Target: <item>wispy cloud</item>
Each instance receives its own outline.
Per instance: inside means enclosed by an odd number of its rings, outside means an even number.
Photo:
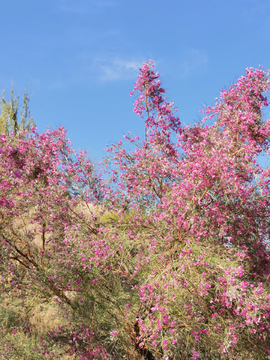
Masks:
[[[182,77],[186,77],[199,72],[203,74],[205,73],[207,69],[208,59],[207,55],[203,52],[201,52],[195,49],[190,49],[185,52],[182,62],[181,60],[179,65],[180,71],[180,76]]]
[[[139,68],[142,64],[142,61],[136,60],[124,60],[117,58],[113,60],[95,59],[94,65],[99,71],[99,79],[103,82],[121,80],[126,80],[134,78],[134,74],[138,73]]]
[[[65,73],[59,75],[54,79],[49,82],[44,82],[42,87],[48,87],[54,89],[64,89],[72,85],[72,84],[85,83],[85,82],[94,84],[95,82],[102,83],[136,79],[140,68],[144,61],[129,59],[127,60],[119,58],[114,58],[114,60],[110,60],[104,57],[93,58],[88,54],[83,54],[76,58],[81,60],[73,67],[73,71],[69,74]]]

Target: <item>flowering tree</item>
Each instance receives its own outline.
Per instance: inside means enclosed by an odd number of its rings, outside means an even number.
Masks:
[[[133,91],[138,94],[134,109],[144,120],[145,132],[143,140],[126,136],[126,140],[135,147],[128,152],[122,141],[108,148],[108,156],[103,165],[106,179],[97,174],[83,152],[77,157],[67,142],[64,129],[38,135],[34,129],[31,138],[3,136],[0,141],[1,263],[3,312],[1,316],[2,352],[34,359],[39,354],[46,358],[61,358],[68,355],[83,359],[241,359],[270,359],[269,323],[270,305],[269,280],[269,170],[261,168],[256,160],[260,153],[269,151],[270,120],[263,121],[262,106],[267,106],[268,74],[262,69],[247,69],[245,75],[227,91],[223,90],[215,105],[204,109],[205,118],[193,127],[182,127],[179,120],[174,114],[173,103],[167,102],[153,63],[149,61],[142,66]],[[32,318],[45,306],[55,314],[55,328],[35,329]],[[207,120],[214,118],[214,125],[207,125]],[[20,316],[14,309],[20,309]]]

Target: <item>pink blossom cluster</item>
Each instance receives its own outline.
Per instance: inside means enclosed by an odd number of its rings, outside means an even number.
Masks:
[[[179,118],[174,116],[173,102],[167,102],[158,74],[154,72],[154,64],[151,60],[142,66],[133,92],[138,94],[133,110],[144,119],[145,135],[141,143],[139,137],[125,136],[125,140],[107,147],[107,159],[100,166],[99,176],[84,152],[78,155],[71,149],[64,128],[39,134],[33,128],[31,134],[21,133],[17,137],[2,135],[0,139],[1,269],[2,298],[8,302],[11,295],[19,301],[22,307],[27,308],[27,299],[38,293],[41,298],[52,299],[68,323],[41,341],[69,347],[66,353],[86,359],[142,358],[147,359],[245,359],[249,358],[266,359],[270,357],[270,297],[269,288],[270,266],[269,238],[270,232],[270,206],[269,170],[260,166],[258,156],[269,152],[270,120],[264,120],[263,108],[269,104],[266,95],[270,83],[269,74],[262,69],[250,69],[227,91],[223,90],[215,105],[204,109],[205,117],[195,126],[181,126]],[[19,326],[27,332],[27,325],[24,319]],[[31,225],[30,229],[22,223],[27,220]],[[135,147],[129,151],[126,143]],[[18,326],[13,336],[18,336]]]

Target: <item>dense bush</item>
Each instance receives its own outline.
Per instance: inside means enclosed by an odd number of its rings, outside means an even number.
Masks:
[[[35,129],[26,137],[24,132],[0,136],[0,206],[1,270],[0,351],[3,359],[50,359],[55,358],[100,359],[270,359],[269,224],[269,170],[262,168],[256,161],[259,154],[269,152],[270,120],[263,121],[262,107],[268,104],[265,96],[270,82],[267,73],[261,69],[247,69],[245,75],[227,91],[223,90],[215,105],[204,109],[205,117],[198,125],[183,127],[173,111],[173,103],[167,102],[152,60],[142,66],[134,90],[138,94],[134,110],[145,119],[145,139],[125,137],[125,141],[108,147],[108,155],[98,170],[93,168],[85,153],[76,154],[71,148],[63,128],[38,135]],[[133,150],[128,149],[127,144],[134,146]],[[213,125],[206,125],[210,118]]]

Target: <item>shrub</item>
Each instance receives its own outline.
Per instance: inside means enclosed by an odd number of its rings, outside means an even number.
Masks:
[[[205,107],[205,119],[192,127],[182,127],[174,112],[172,103],[166,101],[158,74],[153,71],[154,63],[150,61],[142,66],[135,89],[138,94],[134,111],[146,119],[144,140],[127,136],[125,140],[136,148],[130,150],[121,142],[110,146],[102,170],[107,175],[103,178],[96,172],[84,153],[75,154],[65,137],[64,128],[39,134],[33,128],[31,136],[26,138],[22,132],[16,137],[2,135],[0,142],[1,264],[2,306],[1,317],[1,355],[16,358],[44,358],[117,359],[267,359],[270,353],[269,327],[269,170],[261,168],[256,161],[258,155],[269,148],[270,120],[263,121],[262,107],[268,105],[265,95],[269,85],[268,74],[261,69],[247,69],[245,75],[227,91],[223,90],[220,98],[213,107]],[[50,325],[47,319],[50,311],[54,320]],[[213,118],[215,125],[205,125],[207,120]],[[45,326],[38,327],[35,317]]]

